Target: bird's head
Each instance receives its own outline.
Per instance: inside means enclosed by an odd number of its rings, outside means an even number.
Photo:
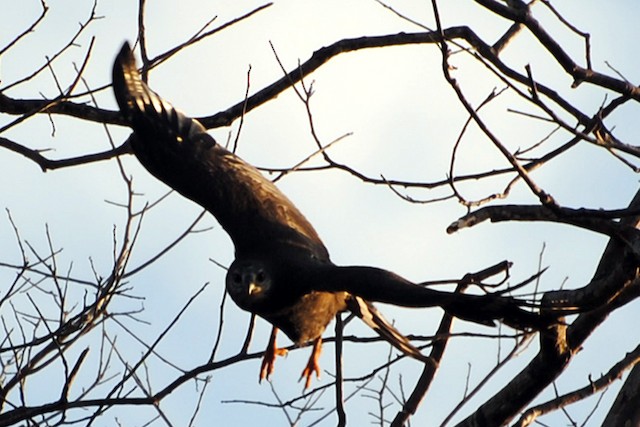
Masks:
[[[273,282],[273,279],[266,263],[256,260],[243,260],[241,261],[235,261],[230,267],[226,276],[226,287],[227,291],[236,304],[245,310],[252,311],[263,301],[268,299]]]

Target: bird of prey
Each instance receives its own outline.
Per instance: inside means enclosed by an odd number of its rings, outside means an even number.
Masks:
[[[496,318],[515,328],[543,328],[549,324],[548,319],[520,307],[518,300],[492,295],[479,296],[437,291],[419,286],[393,273],[379,268],[355,266],[336,266],[330,259],[329,253],[314,228],[290,200],[255,168],[217,143],[198,121],[183,114],[150,89],[141,79],[130,47],[126,42],[115,60],[113,71],[113,90],[122,115],[133,130],[129,141],[137,158],[150,173],[181,194],[210,211],[229,235],[235,247],[235,260],[227,271],[226,290],[238,306],[269,321],[274,326],[260,373],[261,379],[271,374],[276,354],[281,354],[276,345],[275,334],[279,328],[297,345],[313,343],[312,354],[302,375],[308,386],[313,373],[319,374],[318,360],[324,330],[338,312],[348,310],[355,314],[381,336],[407,355],[423,361],[428,359],[385,319],[370,302],[380,302],[409,307],[428,307],[439,306],[452,315],[478,323],[491,325]]]

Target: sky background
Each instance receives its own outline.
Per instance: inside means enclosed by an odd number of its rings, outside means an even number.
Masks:
[[[542,265],[550,267],[541,280],[541,289],[576,288],[588,283],[607,240],[599,235],[561,225],[514,223],[484,224],[448,236],[444,229],[466,211],[454,201],[434,204],[408,204],[384,186],[366,185],[342,171],[289,174],[277,183],[317,228],[336,263],[371,265],[389,269],[414,281],[456,278],[504,260],[514,261],[511,284],[535,274],[544,247]],[[441,74],[440,52],[434,44],[358,51],[334,58],[305,80],[316,89],[311,101],[315,129],[324,145],[347,133],[352,134],[329,149],[330,156],[370,176],[427,183],[446,178],[451,148],[467,118]],[[153,71],[149,81],[153,89],[189,115],[202,117],[228,108],[244,98],[247,71],[251,66],[251,94],[283,76],[268,42],[272,43],[287,71],[309,58],[314,51],[342,39],[422,30],[373,1],[298,1],[275,1],[271,7],[177,55]],[[118,235],[126,217],[125,210],[109,202],[125,203],[127,192],[114,160],[42,173],[36,164],[16,154],[0,150],[0,204],[9,210],[23,238],[45,254],[47,226],[56,248],[64,248],[57,262],[78,277],[92,279],[91,262],[104,277],[111,268],[114,226]],[[160,346],[160,352],[185,370],[206,362],[216,335],[225,272],[209,259],[228,265],[234,257],[230,240],[210,215],[199,226],[211,230],[193,235],[153,265],[131,279],[132,293],[145,300],[117,300],[111,310],[145,309],[126,325],[151,341],[201,286],[210,284]],[[636,192],[638,176],[600,148],[582,144],[570,155],[553,162],[532,177],[561,204],[569,207],[624,208]],[[290,89],[245,117],[237,153],[256,167],[292,167],[315,150],[304,106]],[[593,69],[614,75],[608,64],[633,82],[640,71],[633,45],[640,33],[636,24],[640,3],[616,0],[603,10],[600,2],[571,0],[556,5],[575,26],[590,33]],[[125,39],[133,42],[138,31],[134,1],[99,1],[96,14],[102,16],[53,67],[63,88],[74,79],[74,63],[81,63],[92,35],[97,39],[85,76],[91,88],[110,84],[112,61]],[[278,409],[221,402],[236,399],[275,401],[269,384],[257,385],[258,359],[213,372],[198,423],[285,425],[286,420]],[[215,15],[214,28],[264,3],[248,1],[172,1],[149,1],[146,17],[148,51],[153,57],[188,38]],[[472,385],[491,369],[497,357],[498,341],[454,339],[430,394],[413,421],[415,425],[438,425],[463,395],[468,366]],[[36,30],[0,58],[0,89],[29,74],[70,39],[90,13],[91,1],[50,2],[48,16]],[[637,345],[640,333],[629,326],[640,320],[638,312],[627,306],[617,312],[590,339],[557,384],[560,394],[586,385]],[[32,148],[50,149],[44,155],[58,159],[106,150],[110,144],[101,126],[55,115],[55,135],[49,117],[37,116],[1,135]],[[530,63],[537,80],[549,85],[590,115],[612,95],[584,84],[577,88],[525,32],[506,49],[503,59],[519,71]],[[200,208],[175,193],[147,215],[130,265],[134,268],[173,241],[199,214]],[[512,149],[531,146],[551,131],[551,125],[507,112],[507,108],[534,111],[508,92],[481,112],[494,131]],[[468,25],[490,44],[508,28],[508,23],[466,0],[440,2],[443,26]],[[508,166],[496,150],[472,127],[463,139],[455,169],[460,174]],[[466,54],[454,55],[455,74],[469,100],[476,106],[500,83]],[[24,30],[41,13],[39,1],[25,0],[18,5],[1,0],[0,47]],[[302,387],[296,381],[310,350],[299,350],[277,361],[273,384],[282,400],[295,396]],[[387,356],[388,345],[345,344],[345,371],[350,378],[363,375]],[[404,333],[434,333],[440,310],[410,310],[384,306],[382,310]],[[243,340],[249,315],[228,303],[219,357],[234,355]],[[138,193],[138,207],[169,190],[146,172],[132,155],[122,159]],[[540,5],[534,13],[577,61],[583,65],[584,41],[562,26]],[[188,383],[162,403],[176,425],[183,425],[195,402],[194,383]],[[524,366],[538,347],[534,344],[453,419],[461,420]],[[50,72],[5,92],[13,98],[37,99],[59,94]],[[636,145],[638,106],[629,105],[619,109],[608,122],[622,141]],[[435,28],[430,2],[393,1],[388,4],[426,27]],[[4,212],[0,222],[0,262],[20,261],[10,222]],[[113,425],[116,417],[130,425],[142,425],[155,412],[148,408],[123,408],[103,416],[103,425]],[[376,402],[360,396],[347,403],[349,422],[356,426],[369,422]],[[503,188],[504,179],[459,186],[468,198],[481,197]],[[420,364],[406,359],[391,374],[396,390],[400,373],[406,391],[412,388],[411,378],[420,372]],[[144,351],[124,330],[110,326],[128,360],[135,360]],[[155,389],[163,387],[176,373],[157,360],[148,366]],[[507,203],[536,203],[535,199],[521,183],[515,187]],[[591,422],[599,426],[621,382],[609,390]],[[251,351],[265,347],[270,326],[259,320]],[[221,144],[237,136],[238,122],[229,127],[210,130]],[[569,408],[578,421],[584,419],[595,404],[593,398]],[[410,196],[421,201],[449,193],[445,187],[431,192],[406,190]],[[97,94],[100,108],[116,109],[110,88]],[[33,387],[33,403],[48,401],[49,389]],[[126,128],[108,127],[118,145],[130,134]],[[322,367],[333,372],[332,345],[326,345]],[[365,328],[352,322],[345,333],[371,335]],[[495,331],[458,322],[456,331]],[[559,413],[542,420],[553,426],[567,421]],[[555,147],[568,139],[566,134],[557,134],[548,143]],[[7,284],[14,272],[4,268],[0,275]],[[55,374],[41,377],[42,384],[55,384]],[[308,425],[320,415],[311,414],[300,425]],[[76,350],[96,344],[88,337]],[[331,407],[332,396],[324,396],[325,410]],[[3,114],[0,126],[13,119]],[[547,389],[540,402],[554,395]],[[317,385],[330,381],[326,373]],[[336,424],[331,416],[324,425]]]

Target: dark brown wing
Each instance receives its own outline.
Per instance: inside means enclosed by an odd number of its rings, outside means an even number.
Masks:
[[[317,291],[332,292],[347,292],[373,302],[381,302],[399,306],[419,308],[440,306],[448,313],[459,318],[490,326],[494,324],[493,320],[499,320],[512,327],[519,329],[543,329],[558,321],[556,316],[545,316],[528,310],[529,303],[514,298],[492,295],[472,295],[439,291],[417,285],[389,271],[373,267],[322,265],[316,265],[311,268],[299,268],[300,280],[307,282],[309,287]]]
[[[217,144],[198,121],[188,117],[163,100],[142,81],[135,64],[135,59],[129,46],[126,42],[115,60],[113,71],[113,88],[116,99],[123,115],[135,132],[130,141],[135,154],[149,172],[184,196],[204,207],[213,214],[232,239],[238,259],[256,254],[277,253],[285,257],[290,253],[311,257],[324,262],[329,260],[328,252],[311,224],[284,194],[255,168]]]

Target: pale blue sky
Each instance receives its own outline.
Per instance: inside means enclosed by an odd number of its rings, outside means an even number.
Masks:
[[[546,243],[543,265],[551,266],[540,284],[544,288],[583,286],[590,277],[607,239],[565,226],[534,224],[485,224],[448,236],[444,229],[466,211],[454,202],[426,205],[407,204],[384,187],[365,186],[344,172],[293,173],[278,184],[318,229],[336,263],[377,265],[418,281],[458,277],[508,258],[516,264],[512,272],[514,284],[536,272],[539,252]],[[350,131],[352,135],[329,150],[336,160],[347,163],[373,177],[431,182],[446,177],[451,147],[467,116],[441,75],[440,54],[435,46],[413,46],[362,51],[337,57],[310,77],[316,92],[311,101],[317,133],[325,144]],[[420,30],[372,1],[288,1],[278,1],[257,15],[176,56],[151,74],[150,86],[190,116],[214,114],[242,100],[248,69],[250,65],[252,94],[283,75],[268,44],[271,40],[287,70],[310,57],[315,50],[344,38]],[[24,238],[44,252],[46,223],[58,247],[65,248],[58,262],[80,277],[92,278],[89,257],[104,276],[110,271],[113,226],[122,228],[125,211],[104,201],[124,202],[127,193],[114,161],[42,173],[35,164],[3,149],[0,153],[2,207],[9,208]],[[156,264],[130,280],[134,294],[145,298],[143,321],[129,326],[150,340],[206,281],[211,283],[160,349],[185,370],[206,362],[215,334],[225,272],[208,261],[210,257],[226,265],[234,258],[230,241],[212,217],[202,223],[214,229],[191,237]],[[637,189],[637,176],[601,150],[587,145],[532,176],[561,203],[577,207],[624,207]],[[303,105],[290,90],[246,116],[238,153],[254,165],[287,168],[314,151]],[[634,45],[639,30],[635,24],[640,5],[634,1],[614,2],[604,11],[600,2],[571,0],[558,5],[572,22],[591,34],[593,67],[609,74],[605,60],[634,82],[640,70]],[[198,420],[200,425],[220,424],[286,425],[279,410],[219,402],[232,399],[274,401],[268,384],[257,385],[258,360],[215,372]],[[93,88],[110,82],[112,60],[124,40],[133,40],[137,32],[135,2],[102,0],[97,7],[99,19],[54,68],[64,87],[74,78],[73,62],[81,62],[92,35],[96,36],[95,50],[85,77]],[[263,3],[193,0],[180,2],[164,0],[148,2],[147,39],[151,57],[186,39],[214,15],[215,27]],[[472,363],[471,383],[480,379],[495,363],[497,343],[455,339],[426,402],[412,422],[416,425],[437,425],[462,396],[468,363]],[[50,2],[49,15],[39,28],[1,58],[1,88],[30,72],[70,38],[90,12],[90,1]],[[33,148],[54,148],[45,154],[56,159],[104,150],[110,146],[102,127],[56,116],[54,139],[48,117],[36,117],[2,135]],[[611,317],[607,326],[593,336],[557,385],[562,393],[587,384],[636,345],[640,334],[618,327],[624,322],[638,322],[638,315],[628,307]],[[507,49],[505,56],[518,70],[530,63],[539,80],[552,86],[591,115],[603,101],[604,93],[584,85],[571,90],[570,82],[526,34]],[[173,240],[201,210],[176,193],[147,216],[131,266],[135,266]],[[538,122],[505,112],[506,107],[533,111],[508,93],[483,113],[499,137],[512,148],[531,146],[551,129]],[[470,25],[490,43],[508,27],[504,21],[482,12],[471,1],[441,1],[443,26]],[[461,148],[457,171],[466,172],[507,165],[494,148],[472,128]],[[455,74],[474,105],[500,84],[466,56],[454,56]],[[2,47],[38,15],[39,1],[1,2],[0,43]],[[301,349],[278,361],[273,383],[284,400],[294,396],[301,387],[296,381],[309,352]],[[345,345],[345,368],[348,376],[361,376],[387,355],[387,345]],[[432,333],[437,325],[438,310],[382,309],[406,333]],[[248,316],[229,302],[220,357],[234,354],[240,346]],[[167,191],[130,156],[123,160],[140,196],[139,206]],[[162,403],[176,425],[185,425],[195,399],[194,386],[188,383]],[[6,92],[11,97],[33,98],[58,94],[49,72],[44,72],[34,81]],[[611,120],[624,143],[636,144],[637,104],[622,108]],[[460,420],[525,365],[535,350],[535,345],[455,417]],[[396,9],[430,27],[435,26],[429,2],[407,1],[390,2]],[[126,425],[140,425],[154,412],[150,409],[129,408],[105,414],[103,425],[114,425],[114,417],[127,420]],[[355,425],[368,424],[374,403],[364,397],[347,403],[349,421]],[[0,218],[0,261],[18,261],[10,223]],[[550,21],[539,7],[540,16],[581,62],[583,46],[580,39]],[[408,391],[420,365],[408,359],[392,374],[395,388],[399,371]],[[159,363],[149,366],[155,388],[162,388],[175,374]],[[112,329],[132,361],[143,351],[122,330]],[[251,349],[256,352],[266,345],[268,326],[260,320]],[[520,184],[508,202],[535,203],[533,196]],[[210,131],[221,142],[237,133],[238,125]],[[98,94],[100,107],[114,109],[116,104],[109,89]],[[591,409],[594,400],[569,408],[579,421]],[[333,372],[333,346],[325,346],[323,368]],[[468,194],[482,195],[501,187],[461,187]],[[109,127],[118,144],[128,136],[128,129]],[[542,420],[554,426],[567,421],[558,414]],[[408,192],[422,200],[444,192]],[[370,333],[354,322],[346,333]],[[601,420],[609,405],[603,404],[593,420]],[[458,330],[478,329],[460,321]],[[140,303],[120,300],[122,309]],[[556,145],[568,139],[564,134],[551,142]],[[619,384],[604,397],[610,402]],[[0,278],[12,277],[12,272],[0,271]],[[331,397],[325,396],[324,408],[331,406]],[[316,416],[311,414],[301,425],[309,424]],[[0,116],[0,126],[12,118]],[[330,381],[327,374],[317,385]],[[540,399],[553,396],[549,390]]]

